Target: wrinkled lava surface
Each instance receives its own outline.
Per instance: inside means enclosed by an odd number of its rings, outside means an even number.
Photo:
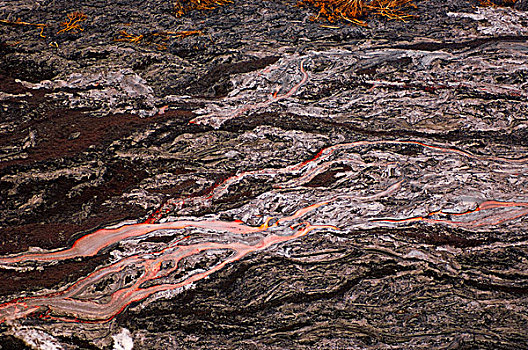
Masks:
[[[481,7],[478,1],[417,0],[408,22],[369,17],[368,27],[311,21],[313,9],[295,7],[295,1],[239,1],[213,10],[174,17],[171,1],[37,1],[13,0],[0,3],[0,19],[44,25],[41,36],[39,26],[0,23],[0,349],[107,349],[132,343],[135,349],[528,349],[528,41],[528,5],[522,0],[509,7]],[[68,12],[84,11],[82,30],[60,31]],[[120,41],[122,31],[144,38],[135,42]],[[164,33],[199,31],[183,37]]]

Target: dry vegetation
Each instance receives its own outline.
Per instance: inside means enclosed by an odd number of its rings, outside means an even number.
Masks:
[[[71,31],[73,32],[82,31],[84,30],[80,25],[79,23],[84,21],[88,18],[86,14],[82,12],[76,11],[77,12],[68,13],[67,18],[64,22],[60,23],[63,28],[56,33],[58,34]]]
[[[313,15],[312,20],[325,20],[332,22],[343,21],[363,26],[366,26],[365,18],[372,15],[385,17],[391,19],[404,20],[415,17],[408,13],[409,8],[416,7],[411,0],[298,0],[297,6],[306,6],[315,8],[319,12],[314,17]],[[231,0],[177,0],[174,7],[176,16],[180,17],[189,12],[195,10],[209,10],[231,3]]]
[[[411,0],[373,0],[369,1],[363,0],[300,0],[298,3],[299,6],[309,6],[318,9],[318,14],[311,19],[314,20],[324,19],[330,22],[345,21],[366,27],[365,19],[369,16],[376,15],[398,20],[404,20],[414,17],[413,15],[408,13],[408,9],[417,7]]]
[[[45,27],[47,27],[47,24],[39,24],[26,22],[22,21],[19,19],[15,20],[17,21],[4,20],[0,20],[0,24],[10,25],[13,26],[27,26],[36,27],[40,28],[40,37],[44,38],[46,37],[43,33]]]
[[[370,16],[379,16],[387,18],[391,20],[398,20],[405,21],[417,16],[409,12],[416,6],[412,0],[299,0],[296,5],[315,8],[318,13],[311,18],[313,21],[324,20],[334,23],[340,21],[352,23],[362,26],[367,26],[365,20]],[[174,7],[176,16],[180,17],[193,10],[211,10],[224,5],[232,3],[232,0],[177,0]],[[479,6],[510,6],[516,3],[517,0],[478,0]]]
[[[412,0],[298,0],[297,6],[314,8],[318,13],[310,18],[314,21],[321,20],[333,23],[339,21],[351,23],[362,26],[367,26],[366,19],[372,16],[379,16],[394,20],[404,21],[417,16],[412,13],[412,9],[417,7]],[[161,51],[167,47],[163,42],[168,40],[170,36],[181,38],[191,35],[203,35],[198,31],[192,31],[153,33],[142,35],[135,35],[123,30],[114,41],[136,43],[143,43],[156,46]],[[192,11],[211,10],[234,2],[230,0],[176,0],[174,4],[174,16],[180,17]],[[84,30],[79,23],[86,21],[87,15],[79,11],[68,13],[66,20],[60,23],[61,28],[56,34],[68,32],[80,32]],[[0,25],[35,27],[39,28],[41,37],[45,38],[44,30],[49,24],[43,24],[26,22],[19,19],[13,20],[0,19]],[[518,0],[475,0],[478,5],[489,7],[513,6]],[[152,40],[155,36],[159,40]]]

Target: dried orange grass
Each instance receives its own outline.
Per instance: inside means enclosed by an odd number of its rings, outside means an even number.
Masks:
[[[366,3],[362,0],[301,0],[297,2],[299,6],[303,6],[308,5],[317,8],[319,11],[317,15],[310,18],[313,20],[325,19],[333,23],[342,20],[354,23],[359,25],[366,26],[366,23],[359,19],[364,17],[366,13]]]
[[[371,14],[386,17],[392,20],[400,20],[404,21],[409,18],[416,17],[413,15],[409,15],[406,11],[409,7],[416,8],[416,6],[413,2],[413,0],[373,0],[366,6],[371,10]]]
[[[40,37],[44,38],[47,37],[43,34],[44,28],[48,26],[47,24],[38,24],[26,22],[24,22],[19,19],[15,20],[17,21],[4,20],[0,20],[0,24],[15,25],[28,26],[32,26],[40,28]]]
[[[297,4],[301,6],[308,5],[317,8],[319,11],[317,15],[312,18],[312,20],[325,19],[330,22],[345,21],[357,24],[357,25],[366,26],[364,19],[369,15],[376,15],[404,21],[408,18],[415,17],[406,13],[406,10],[410,7],[416,7],[411,0],[321,0],[300,0]]]
[[[87,19],[87,15],[82,12],[76,11],[75,12],[69,13],[67,16],[67,20],[61,23],[61,24],[64,28],[57,32],[57,34],[70,31],[75,32],[84,30],[80,25],[79,23],[84,21]]]

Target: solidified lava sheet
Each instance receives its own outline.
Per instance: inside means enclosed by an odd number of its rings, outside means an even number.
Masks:
[[[104,1],[0,0],[0,349],[528,349],[528,1],[431,0],[401,1],[403,7],[390,11],[390,1],[366,1],[359,21],[329,16],[332,7],[317,7],[318,1],[272,0],[218,1],[209,7],[198,1],[110,0]]]

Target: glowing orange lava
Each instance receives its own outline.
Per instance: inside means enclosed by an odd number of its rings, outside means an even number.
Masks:
[[[239,173],[229,178],[201,197],[174,199],[165,204],[144,222],[115,228],[104,228],[79,238],[71,248],[46,252],[31,252],[9,256],[0,257],[0,267],[23,267],[25,262],[53,262],[75,258],[94,256],[102,250],[125,240],[140,237],[159,230],[181,230],[186,229],[199,232],[177,240],[160,250],[119,258],[116,262],[100,268],[66,288],[50,294],[19,298],[0,305],[0,323],[26,317],[35,313],[47,319],[76,322],[107,322],[132,303],[143,300],[156,293],[179,290],[214,273],[251,253],[266,249],[274,245],[301,237],[316,229],[338,230],[335,226],[326,223],[316,224],[300,221],[304,216],[341,199],[348,199],[360,202],[372,201],[391,196],[406,186],[406,178],[402,175],[397,181],[374,193],[361,195],[344,192],[325,196],[325,200],[301,207],[294,214],[280,218],[266,218],[261,226],[250,226],[239,220],[229,221],[199,219],[170,221],[161,223],[161,219],[175,208],[181,209],[190,202],[205,206],[210,205],[211,201],[229,191],[229,187],[247,176],[275,177],[279,175],[295,176],[290,180],[274,187],[281,188],[301,186],[337,162],[347,161],[367,168],[368,164],[357,158],[330,158],[337,151],[367,146],[400,145],[415,145],[435,153],[446,153],[481,162],[511,163],[518,167],[528,163],[528,159],[510,159],[498,157],[476,155],[459,149],[427,144],[417,141],[382,141],[360,141],[335,145],[322,149],[311,159],[279,169],[264,169]],[[362,220],[380,225],[416,222],[437,223],[468,228],[496,225],[528,215],[528,202],[485,200],[472,209],[456,212],[444,210],[436,210],[424,215],[405,218],[372,217]],[[170,280],[175,273],[181,271],[182,260],[196,256],[204,252],[219,252],[227,253],[215,265],[200,271],[196,271],[177,280]],[[92,295],[91,288],[109,277],[118,275],[128,269],[137,272],[137,277],[129,282],[116,282],[104,293]],[[215,232],[209,236],[199,236],[203,230]],[[399,162],[376,162],[379,167]],[[293,89],[281,97],[293,94]],[[512,174],[519,170],[514,168]]]
[[[331,225],[313,225],[304,222],[301,227],[285,228],[294,232],[286,235],[270,232],[262,237],[254,244],[250,244],[238,242],[226,243],[209,242],[185,245],[177,243],[169,246],[163,250],[145,255],[136,255],[125,258],[113,264],[99,269],[62,291],[46,295],[16,299],[10,302],[0,305],[0,323],[25,317],[38,311],[44,318],[66,321],[85,322],[106,322],[119,313],[131,303],[144,299],[155,293],[183,288],[214,273],[228,264],[238,260],[250,253],[268,248],[272,245],[301,237],[315,229],[338,229]],[[79,239],[72,248],[62,251],[39,254],[27,254],[1,259],[0,263],[13,263],[27,261],[53,261],[93,255],[105,247],[127,238],[140,236],[156,230],[169,229],[180,229],[188,227],[203,228],[216,231],[226,231],[239,235],[246,235],[264,232],[283,224],[287,224],[326,204],[322,202],[301,209],[289,217],[279,219],[273,225],[269,225],[270,219],[266,220],[264,224],[258,227],[253,227],[237,222],[209,221],[184,221],[161,224],[144,224],[128,225],[115,229],[103,229]],[[225,250],[233,252],[228,258],[206,271],[194,274],[179,283],[170,284],[164,283],[144,288],[140,286],[148,281],[157,280],[167,276],[178,269],[178,262],[185,258],[209,250]],[[87,288],[109,275],[123,270],[127,266],[141,267],[142,274],[133,285],[122,288],[112,293],[107,303],[78,297]],[[175,265],[170,269],[161,270],[161,264],[171,260]]]

